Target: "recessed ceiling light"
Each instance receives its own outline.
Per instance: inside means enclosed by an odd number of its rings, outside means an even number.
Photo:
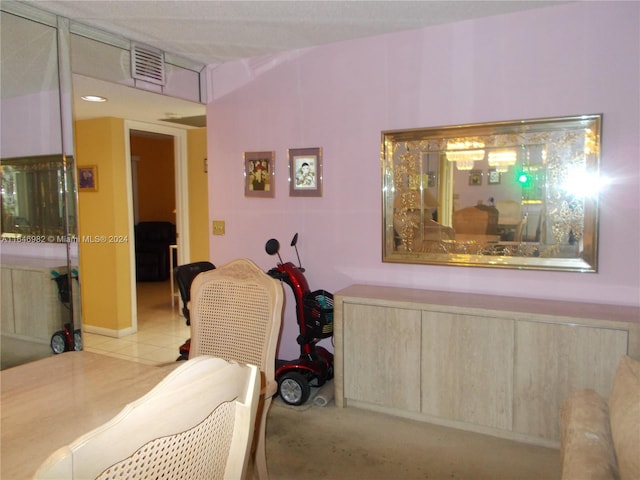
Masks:
[[[86,101],[91,102],[106,102],[107,98],[101,96],[93,95],[85,95],[81,97],[81,98]]]

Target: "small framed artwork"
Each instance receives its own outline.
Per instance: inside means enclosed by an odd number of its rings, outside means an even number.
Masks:
[[[82,192],[94,192],[98,191],[98,185],[97,166],[93,165],[89,166],[78,166],[78,190]]]
[[[499,172],[495,169],[489,169],[488,172],[488,176],[487,183],[490,185],[497,185],[501,183],[501,173]]]
[[[275,189],[275,152],[271,151],[265,151],[263,152],[245,152],[244,157],[245,196],[260,197],[274,197]]]
[[[436,174],[434,171],[429,171],[427,174],[427,187],[430,188],[435,188],[437,179]]]
[[[482,170],[470,170],[469,173],[469,185],[472,186],[481,186],[482,184]]]
[[[290,189],[290,196],[322,196],[322,148],[303,148],[299,149],[288,149],[290,175],[289,179]]]

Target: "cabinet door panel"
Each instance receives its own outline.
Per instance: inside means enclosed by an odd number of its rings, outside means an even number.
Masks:
[[[605,398],[609,396],[618,362],[621,356],[627,353],[628,331],[582,326],[523,321],[518,323],[516,331],[515,384],[514,430],[543,438],[559,440],[559,419],[560,409],[563,401],[572,391],[587,388],[595,390]]]
[[[420,412],[420,311],[344,303],[344,391],[346,398],[409,411]]]
[[[11,270],[7,268],[1,268],[1,285],[0,289],[1,295],[1,303],[2,301],[0,316],[1,314],[1,331],[8,333],[15,333],[14,317],[13,296],[12,279]]]
[[[510,320],[439,312],[423,311],[422,408],[423,414],[502,429],[511,429],[513,397],[513,354],[514,322]]]
[[[16,333],[22,335],[49,341],[52,333],[63,327],[63,307],[58,297],[56,284],[47,272],[13,269],[14,313]]]

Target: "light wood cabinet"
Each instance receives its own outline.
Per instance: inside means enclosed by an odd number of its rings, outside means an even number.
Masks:
[[[514,405],[513,431],[545,438],[560,439],[559,413],[562,402],[572,391],[584,388],[590,388],[598,392],[605,398],[609,397],[617,365],[621,355],[628,353],[629,331],[623,329],[606,328],[606,326],[588,326],[576,324],[559,324],[530,321],[522,321],[516,323],[516,344],[518,348],[515,364]]]
[[[609,395],[618,361],[622,355],[640,356],[640,309],[633,307],[588,304],[369,286],[355,285],[334,294],[335,398],[337,406],[357,406],[449,426],[550,446],[557,446],[559,441],[559,413],[562,402],[572,390],[591,387],[605,397]]]
[[[420,348],[421,316],[419,311],[412,310],[347,304],[344,312],[350,320],[344,329],[345,344],[353,346],[345,351],[344,360],[345,370],[345,394],[351,398],[360,399],[372,403],[414,412],[420,412]]]
[[[7,257],[3,256],[1,272],[2,278],[2,309],[1,334],[43,344],[48,344],[54,332],[61,330],[70,317],[69,310],[63,305],[58,296],[58,288],[51,273],[52,269],[62,274],[67,272],[67,266],[61,265],[63,261],[59,260],[22,257]]]
[[[424,310],[422,314],[422,413],[433,416],[498,428],[508,428],[512,419],[512,399],[513,368],[511,362],[514,349],[514,321],[502,319]]]
[[[11,276],[11,270],[3,268],[1,270],[1,283],[0,287],[1,301],[0,313],[1,317],[0,322],[2,332],[15,333],[15,328],[13,312],[13,290]]]

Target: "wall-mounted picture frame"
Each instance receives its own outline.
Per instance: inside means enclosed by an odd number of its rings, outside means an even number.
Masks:
[[[274,197],[275,191],[275,151],[263,151],[259,152],[244,152],[244,170],[245,196],[254,197]]]
[[[290,192],[290,196],[314,196],[318,197],[322,196],[323,168],[322,153],[322,149],[318,147],[312,148],[297,148],[288,150],[289,166],[290,173],[289,178]]]
[[[89,165],[87,166],[78,166],[78,190],[81,192],[98,192],[98,182],[97,165]]]
[[[501,172],[499,172],[495,169],[489,169],[487,172],[487,183],[490,185],[499,185],[501,182]]]
[[[427,174],[427,186],[428,188],[432,188],[436,187],[437,183],[437,177],[435,172],[430,170]]]
[[[470,170],[469,173],[469,180],[468,182],[470,186],[481,186],[482,184],[482,170]]]

